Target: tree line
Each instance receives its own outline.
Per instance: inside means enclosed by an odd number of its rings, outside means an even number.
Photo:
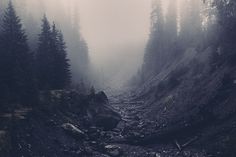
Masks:
[[[235,44],[236,12],[236,1],[234,0],[182,0],[170,0],[165,13],[163,7],[163,0],[154,0],[152,6],[152,11],[150,16],[151,20],[151,26],[149,39],[146,47],[143,65],[134,80],[137,84],[142,83],[149,78],[156,75],[162,70],[171,64],[184,56],[187,49],[192,48],[198,52],[203,52],[206,48],[211,47],[213,51],[211,59],[211,64],[217,67],[217,64],[221,64],[226,61],[228,62],[235,63],[236,55],[234,51],[236,43]]]
[[[39,90],[51,90],[64,89],[70,85],[71,78],[69,60],[67,59],[66,44],[64,41],[62,32],[56,28],[54,22],[51,26],[45,15],[42,20],[41,31],[39,35],[37,52],[34,53],[30,51],[26,34],[20,19],[17,15],[13,5],[10,1],[1,18],[0,40],[0,101],[1,107],[5,108],[12,107],[8,104],[32,105],[37,102]]]
[[[151,20],[151,27],[149,40],[147,44],[145,53],[144,62],[142,69],[142,73],[147,73],[144,75],[148,76],[157,74],[163,67],[168,66],[167,64],[177,58],[181,56],[183,51],[188,47],[194,46],[199,44],[200,38],[202,34],[201,23],[200,10],[201,2],[198,0],[183,0],[181,7],[178,11],[177,0],[169,1],[167,8],[167,12],[168,13],[164,14],[163,4],[163,0],[154,0],[152,5]]]

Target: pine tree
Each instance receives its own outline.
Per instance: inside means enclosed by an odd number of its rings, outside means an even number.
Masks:
[[[172,0],[174,1],[169,2],[169,4],[167,8],[167,12],[165,26],[165,36],[164,34],[165,42],[165,52],[166,54],[165,59],[166,61],[170,61],[174,59],[178,56],[180,56],[180,52],[178,50],[177,41],[178,31],[177,24],[178,26],[177,17],[177,0]]]
[[[63,36],[61,32],[57,30],[56,26],[53,22],[52,29],[47,19],[44,15],[41,33],[39,39],[39,43],[37,55],[36,54],[38,73],[38,78],[39,86],[41,90],[48,90],[63,89],[69,85],[71,77],[70,72],[70,68],[69,61],[67,58],[66,49],[66,45],[64,41]]]
[[[32,103],[32,101],[36,99],[36,91],[34,78],[32,66],[33,58],[32,54],[30,54],[29,49],[27,43],[27,38],[23,29],[22,28],[21,21],[17,15],[11,2],[9,4],[3,16],[2,26],[1,27],[2,29],[0,41],[0,45],[1,49],[0,54],[0,85],[1,91],[0,95],[3,102],[1,103],[23,103],[27,104]]]
[[[61,78],[60,74],[59,70],[60,71],[59,67],[60,63],[59,62],[60,58],[59,53],[59,47],[58,34],[58,30],[56,28],[55,23],[53,23],[51,33],[50,50],[50,54],[47,54],[51,56],[51,62],[52,60],[51,64],[52,70],[50,81],[51,83],[50,85],[52,89],[61,89],[60,86],[60,78]]]
[[[165,30],[166,33],[165,33],[167,37],[167,42],[173,43],[174,42],[177,40],[177,0],[174,0],[170,2],[169,3],[166,17]]]
[[[151,29],[148,43],[147,44],[144,60],[143,70],[141,71],[147,72],[151,74],[153,73],[157,73],[159,68],[162,66],[163,62],[163,48],[164,42],[163,38],[164,28],[164,19],[162,7],[162,3],[160,0],[156,0],[153,2],[153,6],[151,14]]]
[[[181,6],[182,6],[180,10],[181,10],[180,17],[180,32],[181,44],[183,48],[184,49],[188,47],[193,47],[200,44],[199,43],[202,33],[202,20],[200,14],[201,16],[201,1],[197,0],[190,0],[192,1],[187,0],[183,0]]]
[[[52,78],[54,78],[54,56],[52,50],[52,33],[50,24],[45,15],[44,16],[42,20],[41,33],[39,36],[39,40],[38,49],[36,56],[37,72],[38,83],[39,89],[44,90],[50,90],[54,88],[52,86],[54,83]]]
[[[69,60],[67,59],[66,44],[64,41],[63,35],[61,31],[58,34],[58,61],[57,61],[59,64],[57,68],[59,72],[60,76],[59,75],[60,80],[60,84],[59,86],[60,88],[64,88],[68,86],[69,85],[70,85],[71,80],[71,76]]]
[[[57,89],[62,89],[67,87],[70,83],[71,77],[70,73],[70,69],[69,60],[67,59],[66,44],[64,41],[64,38],[62,32],[57,30],[57,29],[54,22],[53,24],[52,31],[53,43],[52,47],[54,52],[54,72],[55,78],[54,83],[55,81],[54,88]]]

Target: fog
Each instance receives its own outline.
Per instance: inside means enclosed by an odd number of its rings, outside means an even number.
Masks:
[[[87,71],[88,69],[86,64],[89,64],[92,74],[90,72],[90,84],[99,84],[103,86],[103,88],[114,87],[119,87],[127,82],[142,67],[145,49],[150,33],[150,15],[152,8],[152,0],[20,0],[14,0],[16,8],[19,14],[25,21],[29,21],[29,17],[34,20],[29,22],[30,30],[29,32],[35,36],[39,33],[41,23],[40,21],[45,13],[50,22],[55,22],[65,35],[70,60],[71,60],[73,76],[75,74],[74,80],[78,82],[83,79],[87,79],[81,71]],[[77,44],[80,40],[85,41],[88,48],[88,52],[84,52],[78,56],[76,54],[79,48]],[[168,0],[164,1],[163,2],[164,15],[168,4]]]
[[[88,43],[89,47],[89,51],[91,58],[92,63],[97,71],[102,74],[103,80],[101,80],[113,86],[118,86],[128,80],[131,76],[135,74],[138,69],[141,65],[144,52],[145,45],[148,37],[149,31],[150,25],[149,27],[150,7],[151,7],[150,0],[79,0],[79,8],[81,31]]]
[[[98,82],[105,84],[108,86],[117,87],[129,80],[137,71],[142,65],[145,46],[149,35],[150,25],[151,0],[24,0],[26,1],[15,0],[16,4],[16,8],[21,15],[23,10],[32,16],[38,23],[36,27],[40,28],[40,20],[45,12],[50,22],[55,21],[60,27],[65,34],[67,41],[67,45],[70,45],[68,39],[69,39],[66,25],[70,24],[75,29],[79,30],[88,45],[90,62],[92,66],[94,75],[91,83],[95,84]],[[69,54],[70,59],[75,58]],[[76,23],[78,19],[79,24]]]

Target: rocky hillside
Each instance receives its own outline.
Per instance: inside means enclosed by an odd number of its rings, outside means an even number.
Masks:
[[[229,58],[228,59],[221,56],[221,63],[213,63],[211,58],[215,52],[210,46],[208,48],[200,52],[194,49],[188,49],[185,53],[184,57],[180,60],[176,60],[168,65],[158,74],[147,80],[143,86],[136,89],[133,93],[133,101],[144,101],[143,111],[139,114],[142,119],[142,125],[139,138],[137,139],[138,144],[169,143],[176,143],[177,147],[181,150],[186,144],[198,149],[204,149],[212,153],[216,156],[234,156],[235,152],[236,136],[236,108],[235,104],[236,100],[236,69],[235,64],[230,63]],[[132,127],[128,130],[132,132]]]

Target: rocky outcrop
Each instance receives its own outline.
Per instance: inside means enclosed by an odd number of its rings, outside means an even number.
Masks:
[[[110,155],[112,157],[118,157],[122,156],[123,152],[123,151],[119,146],[113,145],[108,145],[106,146],[105,147],[106,153]]]
[[[80,130],[80,129],[69,123],[66,123],[62,125],[63,130],[70,135],[78,139],[82,139],[86,136],[84,132]]]
[[[84,119],[88,120],[88,124],[94,125],[98,127],[101,127],[106,130],[110,130],[115,128],[121,120],[121,116],[116,112],[114,110],[110,104],[108,98],[104,92],[102,91],[92,95],[82,95],[76,92],[77,91],[72,91],[54,90],[56,91],[41,92],[41,94],[40,98],[42,106],[43,106],[49,110],[52,110],[56,108],[60,108],[68,110],[71,110],[71,112],[75,112],[80,115],[84,117]]]
[[[121,116],[117,113],[114,110],[109,103],[108,99],[104,92],[99,92],[98,94],[93,97],[93,101],[91,101],[89,106],[87,109],[87,113],[88,117],[92,120],[95,125],[103,128],[106,130],[110,130],[115,128],[117,126],[121,119]]]

